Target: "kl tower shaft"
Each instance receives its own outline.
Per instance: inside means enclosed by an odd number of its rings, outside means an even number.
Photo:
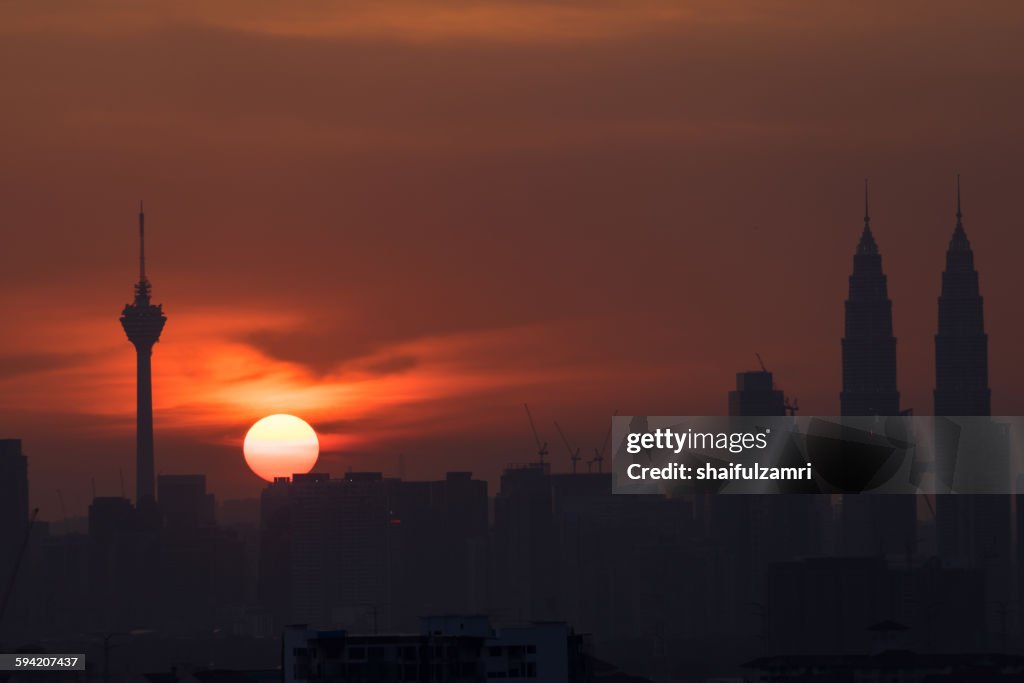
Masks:
[[[158,341],[166,320],[161,305],[153,305],[150,300],[151,286],[146,276],[145,261],[144,212],[140,202],[139,223],[139,280],[136,284],[134,301],[124,307],[120,321],[128,338],[135,348],[137,357],[137,425],[136,466],[136,505],[154,501],[154,481],[155,477],[152,399],[151,361],[153,345]]]

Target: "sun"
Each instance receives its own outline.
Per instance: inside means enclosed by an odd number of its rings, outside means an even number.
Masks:
[[[243,451],[246,462],[252,471],[264,480],[272,482],[275,478],[292,476],[297,473],[305,474],[312,470],[317,461],[319,453],[319,443],[316,433],[308,423],[297,417],[286,414],[275,414],[260,419],[249,430],[244,439]]]

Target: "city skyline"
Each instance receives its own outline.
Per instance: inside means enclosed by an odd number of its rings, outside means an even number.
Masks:
[[[143,366],[138,367],[136,389],[138,394],[136,422],[137,428],[136,435],[136,448],[133,454],[136,459],[135,475],[137,480],[137,490],[136,499],[139,499],[148,481],[151,490],[157,473],[178,474],[186,471],[174,457],[176,452],[172,446],[168,470],[153,469],[153,444],[152,425],[148,429],[149,433],[147,437],[146,423],[152,424],[152,416],[147,418],[144,406],[145,396],[153,391],[150,387],[138,387],[138,381],[143,375]],[[872,272],[881,268],[880,262],[871,266],[859,265],[865,262],[858,259],[872,259],[878,258],[879,249],[876,244],[874,236],[871,230],[871,220],[868,203],[868,194],[867,181],[865,181],[864,196],[864,206],[865,212],[863,229],[856,251],[857,256],[854,261],[854,278],[860,277],[859,283],[855,289],[851,281],[851,296],[856,291],[874,291],[874,286],[869,283],[864,284],[864,273],[865,268]],[[150,306],[155,310],[160,318],[160,329],[162,329],[164,318],[160,306],[152,306],[148,303],[151,287],[145,271],[145,247],[144,226],[145,216],[140,202],[139,213],[139,279],[135,286],[135,303],[125,306],[125,312],[122,316],[122,327],[125,327],[124,316],[140,307]],[[971,254],[971,263],[969,267],[973,268],[973,254],[964,234],[962,210],[958,174],[956,184],[956,203],[955,226],[953,230],[953,241],[949,243],[950,253],[957,253],[956,248],[961,244],[966,244],[966,250]],[[386,453],[382,464],[376,465],[371,462],[361,468],[375,471],[378,470],[395,474],[402,472],[406,468],[405,453]],[[458,468],[440,462],[431,464],[418,471],[420,477],[430,478],[444,471]],[[478,462],[480,471],[485,478],[493,478],[491,470],[503,467],[501,460],[487,461],[487,454],[483,454]],[[509,460],[515,460],[519,456],[509,448],[494,454]],[[557,464],[566,459],[566,472],[570,466],[568,458],[563,456],[556,446],[552,459]],[[323,453],[321,459],[317,464],[316,471],[332,471],[336,473],[340,470],[324,464]],[[319,435],[321,439],[337,448],[339,442],[333,439],[334,434],[324,433]],[[237,445],[240,467],[239,472],[249,473],[241,456],[241,435]],[[118,484],[123,490],[125,472],[123,465],[118,474]],[[755,362],[748,364],[749,368],[754,368],[755,364],[763,362],[759,355],[755,353]],[[787,396],[791,397],[795,394],[789,387],[783,386]],[[975,270],[971,270],[976,287],[979,273]],[[528,441],[521,452],[525,454],[530,453]],[[718,414],[727,412],[723,409],[717,412],[708,410],[706,414]],[[144,468],[148,459],[149,463],[148,475],[145,469],[140,469],[140,464]],[[720,398],[708,401],[708,405],[715,402],[721,402]],[[95,486],[95,475],[90,480],[90,486]],[[886,288],[883,282],[881,291],[884,297]],[[251,496],[259,487],[251,487]],[[871,409],[863,408],[860,410],[867,410],[866,414],[872,414]],[[854,372],[857,377],[864,376],[862,372]],[[477,463],[471,462],[467,469],[471,469]],[[53,515],[57,510],[51,510],[51,518],[56,519]],[[106,493],[117,493],[117,491],[107,490]],[[804,408],[804,414],[811,412],[805,409],[806,402]],[[917,411],[921,414],[929,414],[924,411]],[[156,335],[157,339],[161,333],[157,331]],[[897,390],[902,386],[897,382]],[[940,309],[943,304],[940,296]],[[244,495],[228,497],[246,497]],[[726,388],[721,393],[725,396]],[[886,311],[885,316],[892,315]],[[883,281],[886,275],[881,274]],[[137,355],[141,357],[141,353],[137,351]],[[891,303],[886,306],[887,311]],[[859,314],[857,320],[862,319]],[[173,428],[168,431],[173,433]],[[148,493],[151,498],[153,493]],[[200,467],[199,471],[205,471]],[[32,451],[30,446],[27,450]],[[332,452],[327,450],[328,455]],[[899,400],[897,391],[897,402]],[[146,372],[148,376],[148,367]]]
[[[935,308],[954,211],[953,174],[964,172],[964,206],[985,298],[994,413],[1024,413],[1015,389],[1024,379],[1016,351],[1024,342],[1014,294],[1021,289],[1015,155],[1023,106],[1006,82],[1024,67],[1013,47],[1022,18],[1013,7],[988,7],[965,18],[953,3],[932,3],[926,11],[870,6],[852,17],[808,2],[774,10],[746,1],[726,11],[713,5],[608,1],[529,13],[508,2],[446,22],[444,8],[330,10],[316,28],[263,4],[241,13],[189,3],[135,12],[113,3],[66,22],[22,6],[8,8],[2,66],[18,105],[0,114],[16,135],[1,218],[10,229],[3,315],[18,322],[0,344],[0,414],[31,457],[34,495],[50,518],[63,488],[69,509],[83,511],[95,475],[97,492],[114,494],[132,470],[135,391],[122,331],[110,325],[111,306],[123,298],[134,259],[128,205],[141,195],[150,209],[150,257],[162,300],[175,312],[154,368],[159,472],[208,472],[212,488],[227,497],[254,495],[260,482],[246,472],[239,445],[249,424],[273,411],[298,413],[325,435],[323,467],[432,475],[463,468],[494,480],[502,463],[531,453],[533,439],[519,409],[528,400],[549,443],[557,443],[554,419],[586,453],[602,440],[609,414],[721,413],[735,372],[755,367],[758,352],[803,413],[839,413],[839,353],[848,259],[857,239],[861,179],[871,176],[873,227],[884,252],[895,330],[902,407],[928,414],[934,388]]]

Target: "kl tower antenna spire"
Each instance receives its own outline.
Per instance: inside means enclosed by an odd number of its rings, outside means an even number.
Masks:
[[[155,478],[151,364],[153,347],[158,340],[166,321],[161,305],[153,305],[150,300],[151,287],[145,272],[145,241],[143,204],[140,200],[139,215],[139,280],[136,284],[134,301],[124,307],[120,321],[129,340],[136,349],[137,363],[136,494],[136,505],[140,507],[155,503]]]
[[[139,229],[140,251],[139,259],[140,265],[140,282],[146,281],[145,268],[145,220],[144,209],[142,200],[140,200],[139,213]]]

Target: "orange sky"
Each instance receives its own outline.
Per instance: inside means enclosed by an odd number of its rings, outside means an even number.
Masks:
[[[34,501],[53,519],[59,487],[72,513],[85,510],[93,477],[102,496],[133,480],[133,356],[116,319],[135,279],[135,205],[146,199],[150,278],[169,319],[154,361],[158,471],[207,473],[220,498],[253,495],[260,484],[245,468],[239,445],[249,424],[269,412],[295,412],[324,433],[326,469],[373,468],[423,477],[462,467],[493,478],[507,461],[529,460],[531,440],[520,403],[529,400],[563,467],[567,459],[550,424],[556,418],[586,452],[600,441],[610,413],[721,413],[735,372],[753,366],[758,351],[805,413],[836,413],[843,297],[860,225],[861,179],[871,176],[874,223],[893,295],[904,405],[929,413],[939,272],[952,223],[952,174],[963,173],[966,226],[976,251],[986,303],[995,411],[1024,412],[1020,304],[1022,97],[1024,11],[1017,3],[865,2],[853,10],[815,0],[474,2],[332,2],[28,0],[0,3],[0,76],[3,81],[0,281],[5,332],[0,339],[0,434],[26,439]]]

